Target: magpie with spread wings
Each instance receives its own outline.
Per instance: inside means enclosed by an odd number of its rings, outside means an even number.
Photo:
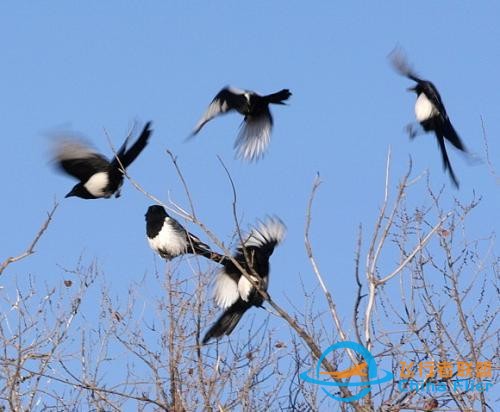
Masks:
[[[119,197],[124,178],[122,167],[126,169],[138,156],[146,146],[152,132],[151,127],[151,122],[147,122],[136,142],[127,150],[128,137],[111,161],[78,139],[65,137],[56,141],[54,153],[54,161],[59,168],[79,181],[65,197],[79,197],[85,199],[109,198],[113,195]]]
[[[205,124],[217,116],[230,111],[237,111],[245,117],[234,145],[238,157],[248,161],[255,161],[260,159],[263,155],[270,141],[273,119],[269,107],[270,104],[277,104],[284,105],[286,100],[291,96],[291,92],[287,89],[283,89],[275,93],[263,96],[252,91],[239,89],[231,87],[225,87],[217,94],[195,127],[191,136],[196,135],[202,128]]]
[[[224,335],[229,335],[234,329],[245,312],[253,306],[261,307],[264,300],[262,296],[231,260],[226,258],[223,263],[223,268],[219,273],[215,281],[214,296],[216,304],[224,310],[222,314],[206,333],[202,341],[205,345],[211,338],[219,338]],[[286,227],[280,219],[274,217],[260,223],[258,227],[252,229],[250,233],[237,250],[233,258],[258,285],[264,292],[268,290],[270,267],[269,260],[276,246],[283,241],[286,231]]]

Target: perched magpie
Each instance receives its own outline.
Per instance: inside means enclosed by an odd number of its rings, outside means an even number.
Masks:
[[[225,257],[212,251],[209,246],[204,243],[197,237],[189,232],[167,213],[163,206],[157,205],[151,205],[148,209],[145,215],[146,223],[146,231],[148,242],[151,248],[163,258],[169,260],[181,255],[188,253],[198,254],[220,263],[224,261]]]
[[[441,151],[444,169],[449,171],[450,176],[454,185],[458,188],[459,184],[451,165],[447,152],[444,139],[446,139],[458,149],[464,152],[468,152],[455,130],[448,116],[440,95],[437,89],[432,82],[421,79],[415,74],[407,62],[401,51],[397,50],[390,55],[393,66],[398,72],[403,75],[416,82],[415,86],[407,89],[416,93],[417,97],[415,105],[415,114],[417,120],[426,132],[433,131],[436,137]],[[409,126],[410,137],[413,138],[416,134],[414,130]]]
[[[127,168],[137,157],[145,147],[152,132],[150,128],[152,122],[148,122],[136,142],[127,150],[128,137],[118,151],[115,157],[110,161],[101,154],[95,151],[81,142],[76,140],[67,138],[58,141],[55,150],[55,161],[58,166],[67,173],[80,181],[72,189],[65,197],[79,197],[85,199],[108,198],[112,196],[119,197],[124,178],[122,168]]]
[[[231,333],[245,312],[253,306],[261,307],[263,302],[262,296],[242,274],[231,260],[227,259],[223,263],[223,268],[217,276],[214,289],[215,304],[224,309],[223,313],[202,339],[204,345],[212,338],[217,338]],[[273,252],[276,245],[282,241],[285,235],[286,228],[282,221],[277,218],[272,218],[260,223],[259,228],[254,228],[244,242],[236,251],[234,258],[255,282],[260,283],[261,288],[266,291],[268,287],[270,266],[269,259]],[[252,275],[252,270],[259,275],[260,279]]]
[[[196,135],[206,123],[220,114],[235,110],[244,116],[244,120],[234,146],[237,152],[238,157],[248,161],[252,161],[257,160],[262,157],[270,141],[271,131],[273,123],[273,119],[269,109],[269,104],[278,104],[285,105],[284,101],[291,97],[291,92],[287,89],[268,95],[262,96],[252,91],[246,90],[242,90],[230,87],[225,87],[217,94],[200,120],[193,131],[192,136]]]

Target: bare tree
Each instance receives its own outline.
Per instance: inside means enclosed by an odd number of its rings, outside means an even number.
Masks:
[[[477,365],[492,364],[498,353],[498,330],[497,326],[500,261],[494,253],[494,236],[476,240],[467,238],[467,217],[480,207],[481,199],[473,198],[464,204],[457,200],[449,210],[443,206],[444,190],[434,191],[422,175],[411,179],[411,166],[392,194],[389,152],[382,205],[371,234],[359,229],[352,276],[342,277],[353,284],[352,306],[340,307],[334,291],[328,290],[320,263],[314,253],[315,234],[311,232],[314,197],[320,186],[319,175],[314,181],[305,214],[304,248],[312,269],[303,282],[304,301],[298,304],[259,288],[258,273],[249,273],[233,258],[233,263],[261,294],[271,316],[279,318],[291,337],[287,340],[267,323],[251,324],[244,336],[201,346],[201,332],[216,318],[208,290],[218,266],[195,256],[166,263],[159,261],[157,270],[129,288],[128,296],[115,298],[97,261],[86,262],[83,257],[73,269],[63,269],[64,279],[42,286],[35,281],[4,296],[1,306],[0,343],[3,354],[0,364],[0,405],[11,410],[121,410],[134,407],[138,410],[190,411],[273,410],[320,411],[324,410],[389,411],[416,410],[494,410],[488,393],[457,386],[456,381],[468,371],[471,379],[494,383],[497,378],[493,372],[490,379]],[[327,347],[338,341],[354,341],[368,348],[380,366],[393,371],[395,380],[372,386],[368,396],[342,404],[323,393],[320,387],[301,380],[300,374],[315,366]],[[176,215],[198,226],[225,255],[231,256],[232,245],[225,244],[198,216],[186,181],[175,157],[167,152],[186,191],[187,208],[172,200],[162,202],[129,177],[138,190]],[[346,381],[333,373],[362,361],[354,350],[325,357],[320,365],[338,384]],[[56,204],[24,253],[6,260],[0,267],[0,274],[7,275],[9,265],[31,255],[54,215]],[[227,173],[233,193],[234,241],[240,245],[243,236],[240,227],[236,187]],[[412,186],[426,184],[428,196],[415,202],[412,198]],[[344,398],[357,394],[357,387],[337,386],[336,395]],[[95,314],[81,312],[86,300],[99,301]],[[421,386],[414,386],[403,372],[421,380]],[[155,285],[154,291],[144,292],[149,284]],[[368,239],[363,257],[364,238]],[[426,391],[424,386],[441,390]],[[368,377],[361,376],[368,386]]]

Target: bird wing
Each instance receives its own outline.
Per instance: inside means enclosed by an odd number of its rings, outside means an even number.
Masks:
[[[57,142],[55,150],[55,161],[57,165],[67,173],[85,183],[90,177],[96,173],[104,171],[109,168],[109,162],[104,156],[90,148],[90,147],[76,140],[65,138]]]
[[[286,233],[286,227],[282,220],[275,216],[267,218],[265,221],[259,221],[258,227],[253,228],[248,236],[243,243],[245,248],[254,247],[263,249],[267,249],[268,253],[271,254],[275,246],[283,241]],[[241,250],[240,246],[239,250]]]
[[[446,118],[443,123],[443,133],[444,137],[458,149],[462,151],[467,152],[467,150],[457,133],[453,126],[448,118]]]
[[[198,122],[191,135],[197,134],[205,124],[220,114],[225,113],[231,110],[236,110],[243,107],[247,102],[247,101],[244,95],[245,91],[230,87],[225,87],[218,93],[212,101],[203,115]]]
[[[189,232],[176,220],[170,217],[168,222],[171,228],[177,233],[182,236],[187,240],[189,253],[197,253],[205,255],[210,255],[213,253],[213,259],[216,260],[217,258],[217,254],[212,252],[209,246],[201,241],[198,237]]]
[[[413,70],[402,51],[397,49],[391,53],[389,57],[394,68],[401,74],[418,83],[427,97],[440,113],[444,119],[448,119],[447,113],[439,93],[437,89],[432,82],[420,78]]]
[[[392,65],[395,69],[397,71],[402,75],[420,84],[422,81],[414,71],[408,62],[404,53],[401,49],[397,48],[391,52],[389,56],[390,61]]]
[[[196,253],[201,252],[209,252],[210,250],[210,246],[202,242],[199,238],[191,233],[186,231],[187,236],[191,247],[191,243],[194,250]]]
[[[241,126],[239,133],[235,142],[234,147],[237,153],[237,157],[247,161],[256,161],[263,157],[265,151],[270,142],[273,120],[270,112],[267,107],[265,111],[257,116],[246,116]]]
[[[122,145],[115,157],[110,164],[115,168],[120,168],[120,165],[117,159],[117,156],[124,168],[128,167],[138,156],[145,147],[152,132],[151,128],[151,122],[147,122],[142,131],[139,137],[133,145],[127,150],[128,137]]]
[[[419,82],[424,93],[434,106],[439,112],[442,118],[449,121],[448,116],[440,95],[437,89],[431,81],[422,80]]]
[[[242,275],[233,271],[227,270],[227,268],[223,268],[217,275],[214,285],[213,295],[216,305],[222,308],[226,309],[235,303],[240,297],[238,289],[238,277]]]

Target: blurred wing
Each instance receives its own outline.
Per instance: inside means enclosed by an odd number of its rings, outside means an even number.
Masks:
[[[244,247],[262,247],[270,243],[278,244],[282,242],[286,234],[286,227],[282,220],[275,216],[267,218],[265,221],[259,221],[258,227],[252,229],[250,234],[244,243]]]
[[[242,124],[241,128],[234,145],[237,152],[237,157],[249,161],[256,161],[263,157],[265,151],[270,142],[272,126],[272,118],[268,109],[264,113],[256,117],[247,116]]]
[[[404,53],[402,49],[396,47],[389,55],[389,59],[394,69],[402,75],[411,79],[418,83],[422,81],[418,76],[413,70],[408,62]]]
[[[54,159],[59,166],[61,168],[67,173],[83,182],[87,181],[90,177],[96,173],[101,172],[109,167],[109,163],[107,159],[99,153],[82,143],[75,140],[67,139],[63,139],[56,143],[55,154]]]
[[[243,107],[246,103],[246,99],[244,95],[245,91],[233,88],[227,87],[219,92],[212,101],[207,109],[193,130],[192,135],[197,134],[205,124],[220,114]]]
[[[464,152],[467,152],[467,150],[457,133],[450,121],[448,118],[445,122],[443,129],[443,133],[444,137],[458,149]]]

